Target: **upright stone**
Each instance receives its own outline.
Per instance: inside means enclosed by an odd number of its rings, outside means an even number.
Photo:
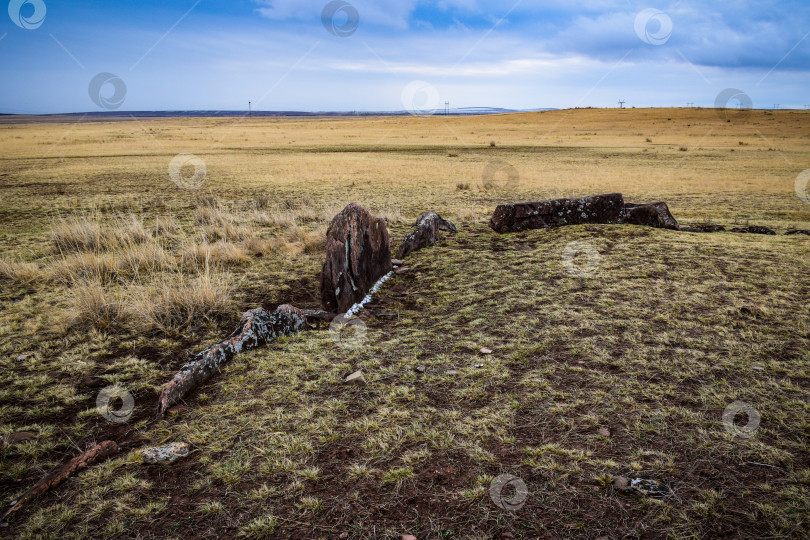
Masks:
[[[619,193],[586,197],[530,202],[505,204],[497,207],[489,223],[490,227],[498,233],[517,232],[530,229],[552,228],[570,225],[587,224],[612,224],[621,222],[624,206],[623,196]]]
[[[327,232],[326,257],[321,276],[321,295],[323,307],[328,311],[335,313],[345,313],[356,303],[361,301],[372,287],[379,279],[392,270],[389,232],[383,219],[374,217],[363,207],[352,202],[333,219]]]
[[[398,259],[403,259],[413,252],[436,243],[442,239],[439,231],[455,233],[458,232],[454,224],[444,219],[434,211],[421,214],[416,222],[416,230],[408,234],[405,238],[398,251],[397,256]]]

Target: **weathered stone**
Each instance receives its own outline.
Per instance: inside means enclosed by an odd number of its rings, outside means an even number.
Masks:
[[[697,224],[695,225],[685,226],[681,226],[680,230],[683,232],[704,233],[708,233],[723,232],[726,230],[724,226],[712,224]]]
[[[793,230],[786,232],[785,235],[805,235],[810,236],[810,230]]]
[[[347,384],[361,385],[362,386],[367,384],[362,371],[357,371],[348,376],[344,379],[344,383]]]
[[[105,459],[118,451],[118,445],[112,441],[104,441],[49,473],[20,498],[12,502],[10,506],[0,515],[0,521],[6,519],[10,514],[19,510],[23,505],[57,485],[76,472]]]
[[[410,272],[410,267],[405,266],[401,266],[399,267],[398,267],[394,270],[395,274],[399,275],[404,274]]]
[[[624,209],[624,217],[622,221],[627,224],[647,226],[676,230],[680,230],[679,224],[671,214],[665,201],[649,204],[625,204]]]
[[[278,337],[294,334],[302,330],[306,322],[306,316],[301,310],[289,305],[282,305],[272,314],[261,308],[254,309],[244,314],[239,326],[225,341],[211,346],[200,352],[188,363],[183,366],[180,371],[164,388],[159,399],[157,417],[162,417],[168,409],[179,402],[188,392],[212,376],[220,366],[234,357],[238,353],[256,348],[274,340]]]
[[[321,276],[321,295],[323,307],[328,311],[336,313],[345,313],[355,304],[362,301],[373,286],[378,280],[392,270],[389,233],[384,220],[373,216],[361,206],[352,202],[333,219],[327,233],[326,257]]]
[[[735,228],[730,232],[741,233],[757,234],[768,235],[777,235],[774,231],[766,227],[762,226],[749,226],[747,227],[739,228]]]
[[[395,266],[403,266],[405,262],[399,259],[392,259],[392,265]]]
[[[481,348],[480,351],[481,354],[488,355],[492,354],[493,352],[491,349],[487,348]]]
[[[422,365],[421,365],[414,367],[414,371],[418,372],[416,373],[424,374],[426,371],[426,366]]]
[[[517,232],[530,229],[552,228],[570,225],[587,224],[614,224],[621,223],[625,206],[623,196],[619,193],[601,195],[579,198],[562,199],[534,202],[513,203],[501,205],[497,207],[489,223],[490,227],[498,233]]]
[[[421,214],[416,222],[416,230],[408,234],[403,241],[397,253],[397,259],[403,259],[413,252],[441,241],[440,231],[455,233],[458,232],[454,224],[442,218],[438,213],[432,211]]]
[[[172,443],[167,445],[158,447],[151,447],[143,450],[143,462],[151,464],[169,464],[187,456],[190,452],[190,446],[186,443]]]
[[[655,479],[641,478],[635,478],[630,481],[630,487],[632,491],[639,495],[658,499],[662,499],[671,494],[671,489],[660,481]]]

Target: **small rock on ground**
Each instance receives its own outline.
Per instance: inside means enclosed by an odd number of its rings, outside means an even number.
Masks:
[[[154,447],[148,448],[143,451],[143,462],[153,464],[169,464],[189,455],[190,447],[187,443],[171,443],[171,444],[159,447]]]
[[[418,373],[425,373],[426,371],[426,367],[422,365],[418,366],[417,366],[413,369]]]
[[[487,348],[481,348],[480,350],[481,354],[488,355],[493,353],[493,351],[491,349]]]
[[[609,437],[611,434],[610,430],[607,428],[601,428],[598,430],[598,434],[602,436]]]
[[[613,488],[621,492],[627,492],[631,490],[630,485],[630,479],[626,477],[620,476],[616,476],[618,477],[614,477],[612,484]]]
[[[393,266],[403,266],[405,262],[399,259],[392,259],[392,261],[391,261]]]
[[[12,433],[0,438],[0,446],[7,445],[11,445],[26,441],[32,439],[37,435],[33,432],[15,432],[17,433]]]
[[[362,371],[357,371],[344,379],[344,384],[366,385],[367,382],[363,375]]]

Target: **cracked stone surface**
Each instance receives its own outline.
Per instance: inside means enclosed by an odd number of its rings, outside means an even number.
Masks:
[[[324,310],[335,313],[344,313],[357,303],[362,301],[376,282],[392,270],[389,233],[384,220],[373,216],[363,207],[352,202],[333,219],[327,232],[326,258],[321,275],[321,297]]]
[[[153,464],[170,464],[189,455],[190,451],[190,446],[186,443],[175,442],[164,446],[147,448],[143,450],[143,462]]]
[[[582,224],[616,224],[622,222],[624,207],[624,200],[622,194],[617,193],[579,198],[560,199],[534,202],[512,203],[497,206],[489,225],[497,233],[519,232],[523,230],[549,228]]]
[[[241,352],[257,348],[282,336],[294,334],[302,330],[306,322],[306,316],[304,312],[290,305],[281,305],[272,314],[261,308],[254,309],[244,314],[238,328],[225,340],[209,347],[199,353],[188,363],[183,366],[175,377],[164,387],[159,400],[157,416],[162,417],[169,408],[176,404],[191,390],[206,380],[225,363]]]
[[[434,211],[421,214],[416,222],[416,230],[408,234],[403,241],[397,253],[397,259],[403,259],[413,252],[436,243],[442,239],[439,231],[455,233],[458,231],[454,224],[444,219]]]

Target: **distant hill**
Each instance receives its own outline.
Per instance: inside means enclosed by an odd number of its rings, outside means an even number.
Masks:
[[[184,110],[182,111],[111,111],[33,115],[13,115],[17,116],[29,116],[45,119],[51,117],[78,117],[107,118],[111,119],[133,117],[137,118],[174,117],[241,117],[245,116],[260,117],[344,117],[367,116],[404,116],[411,115],[411,111],[348,111],[344,112],[334,111],[319,111],[315,112],[303,111],[254,111],[250,113],[244,111]],[[486,107],[469,107],[463,108],[450,109],[449,113],[444,110],[420,111],[420,115],[428,116],[448,114],[452,116],[484,115],[555,110],[550,108],[522,110]]]

